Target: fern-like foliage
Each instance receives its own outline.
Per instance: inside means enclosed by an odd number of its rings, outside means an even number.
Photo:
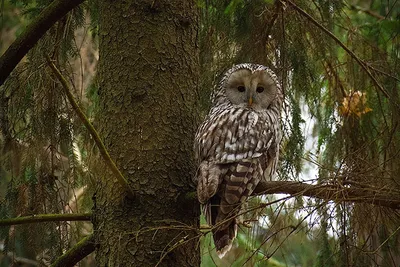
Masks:
[[[40,214],[82,213],[90,211],[91,188],[88,188],[89,172],[86,166],[93,146],[88,140],[86,131],[72,110],[58,83],[48,67],[44,55],[49,55],[54,61],[71,84],[78,102],[85,107],[90,103],[86,97],[86,88],[90,84],[97,58],[97,51],[88,33],[89,20],[86,16],[85,6],[76,8],[61,19],[44,35],[18,66],[0,89],[0,105],[2,109],[0,144],[1,155],[0,159],[1,187],[0,215],[1,219]],[[0,241],[6,256],[1,257],[1,266],[9,266],[15,257],[21,257],[33,260],[42,266],[46,266],[55,260],[90,231],[91,225],[87,223],[63,222],[48,222],[0,228]],[[12,1],[4,12],[16,12],[23,15],[24,20],[29,21],[38,16],[52,1],[45,0],[41,1]],[[4,34],[13,34],[7,30]]]

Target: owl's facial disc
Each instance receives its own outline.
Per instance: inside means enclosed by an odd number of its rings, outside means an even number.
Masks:
[[[262,70],[253,72],[247,69],[242,69],[235,72],[228,78],[227,83],[226,90],[226,94],[231,103],[238,106],[245,108],[250,108],[254,110],[260,110],[267,109],[275,98],[277,94],[277,89],[276,85],[267,72]]]

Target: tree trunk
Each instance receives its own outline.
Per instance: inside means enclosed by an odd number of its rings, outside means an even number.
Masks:
[[[195,1],[177,0],[165,0],[111,1],[100,1],[99,20],[100,59],[99,61],[100,105],[98,126],[105,144],[116,163],[137,193],[134,199],[126,198],[122,189],[111,174],[103,175],[103,179],[97,178],[98,185],[94,199],[94,229],[98,246],[96,254],[98,266],[156,266],[200,266],[200,257],[198,244],[199,204],[192,198],[186,198],[186,194],[195,190],[191,181],[195,169],[192,158],[192,145],[198,114],[197,82],[198,78],[198,48],[197,44],[198,16]]]

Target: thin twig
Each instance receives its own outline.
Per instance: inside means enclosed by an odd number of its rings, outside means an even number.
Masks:
[[[0,226],[5,226],[16,225],[34,223],[46,222],[65,221],[90,221],[91,215],[90,213],[86,213],[82,214],[40,214],[20,217],[5,219],[0,220]]]
[[[127,180],[122,173],[118,168],[115,163],[112,159],[107,150],[98,133],[85,115],[80,108],[70,90],[68,84],[66,80],[61,73],[53,63],[48,55],[46,55],[46,59],[53,72],[57,77],[61,84],[64,91],[68,98],[68,99],[74,110],[85,126],[94,140],[99,149],[100,153],[105,161],[107,165],[116,177],[118,181],[122,186],[125,189],[134,197],[134,192],[129,185]]]
[[[393,79],[397,81],[398,82],[400,82],[400,78],[397,77],[381,70],[374,67],[370,65],[368,65],[368,68],[372,69],[372,70],[381,74],[388,77]]]

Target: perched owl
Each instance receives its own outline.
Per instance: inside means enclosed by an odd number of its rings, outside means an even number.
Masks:
[[[212,107],[204,121],[196,133],[194,145],[195,155],[199,165],[196,176],[198,198],[204,209],[204,213],[208,223],[213,227],[213,236],[218,256],[222,258],[230,248],[237,233],[237,217],[241,205],[251,194],[261,179],[272,179],[276,169],[279,155],[279,144],[281,139],[280,116],[282,101],[281,87],[275,74],[265,66],[245,63],[236,65],[225,73],[212,95]]]

